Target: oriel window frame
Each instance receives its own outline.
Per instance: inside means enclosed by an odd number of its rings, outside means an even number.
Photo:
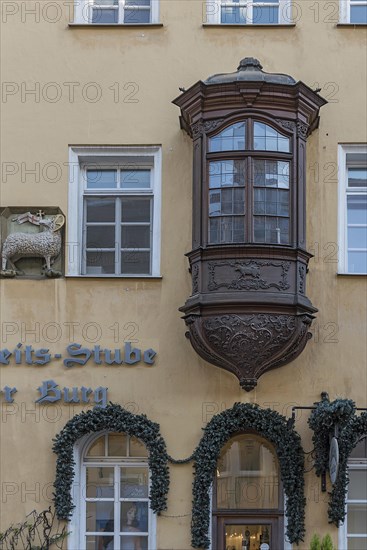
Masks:
[[[202,228],[203,240],[208,247],[213,246],[241,245],[245,244],[260,245],[278,245],[284,247],[292,247],[297,235],[296,220],[297,183],[296,176],[294,135],[272,119],[263,115],[253,114],[244,117],[228,117],[221,126],[206,135],[205,156],[206,163],[204,172],[205,177],[202,200],[203,207],[202,212]],[[245,165],[245,228],[244,241],[234,242],[210,242],[209,227],[209,221],[210,163],[222,160],[243,160]],[[269,242],[254,241],[254,188],[254,159],[289,162],[289,243]],[[210,140],[232,125],[245,121],[245,150],[222,151],[210,152]],[[254,150],[254,125],[255,121],[267,125],[283,136],[289,139],[289,152],[262,150]],[[275,217],[269,214],[268,217]],[[264,185],[264,189],[269,188]]]

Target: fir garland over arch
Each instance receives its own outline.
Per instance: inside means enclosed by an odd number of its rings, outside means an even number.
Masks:
[[[339,458],[339,467],[337,477],[330,496],[328,511],[329,522],[334,524],[338,527],[345,519],[345,503],[349,479],[348,474],[348,459],[353,449],[361,438],[367,435],[367,411],[356,417],[356,405],[352,400],[338,399],[332,402],[325,397],[317,406],[310,416],[308,423],[313,431],[313,442],[315,450],[315,469],[318,476],[325,474],[328,470],[330,438],[334,435],[335,428],[338,428]]]
[[[53,451],[58,455],[57,459],[54,500],[56,512],[58,519],[68,520],[71,516],[74,508],[71,491],[75,473],[75,464],[73,456],[73,447],[77,440],[86,435],[105,430],[112,432],[123,432],[131,436],[135,436],[144,442],[149,452],[148,462],[151,474],[150,506],[153,511],[158,514],[167,508],[167,495],[169,487],[169,478],[168,459],[165,442],[160,433],[160,428],[158,424],[151,421],[143,414],[139,415],[134,414],[121,407],[120,405],[111,403],[104,408],[96,408],[76,415],[66,423],[64,427],[54,440]]]
[[[195,461],[194,465],[195,475],[193,486],[192,542],[193,548],[209,548],[210,544],[209,534],[210,516],[210,491],[221,450],[228,440],[237,433],[250,429],[255,431],[273,444],[277,453],[284,490],[287,497],[286,513],[288,520],[287,535],[291,543],[298,543],[303,540],[305,532],[304,522],[305,516],[304,475],[304,453],[299,435],[294,429],[293,422],[280,414],[270,409],[261,409],[258,405],[252,404],[235,403],[232,408],[216,415],[212,419],[204,429],[204,434],[195,452]]]

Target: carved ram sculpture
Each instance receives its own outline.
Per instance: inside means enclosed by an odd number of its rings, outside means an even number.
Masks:
[[[43,219],[42,216],[36,216],[28,212],[12,219],[20,224],[27,222],[40,226],[44,228],[40,233],[27,233],[19,232],[9,234],[5,240],[2,249],[2,266],[1,275],[5,277],[15,277],[19,272],[13,263],[24,257],[41,257],[45,259],[45,274],[49,277],[59,277],[61,273],[50,268],[61,251],[62,238],[60,230],[65,222],[65,218],[61,213],[52,218],[47,218]],[[9,262],[11,269],[6,269]]]

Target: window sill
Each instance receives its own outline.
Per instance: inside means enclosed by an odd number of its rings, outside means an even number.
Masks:
[[[367,273],[350,273],[338,272],[337,275],[339,277],[366,277],[367,275]]]
[[[68,23],[69,28],[89,28],[87,29],[96,28],[120,28],[118,29],[125,28],[159,28],[163,27],[163,23],[140,23],[118,24],[114,24],[92,23]]]
[[[95,275],[91,274],[79,275],[72,275],[66,274],[64,278],[71,279],[106,279],[110,280],[133,279],[137,279],[158,280],[162,280],[163,276],[149,275],[107,275],[109,274],[103,275]]]
[[[340,23],[336,24],[337,29],[338,28],[365,28],[367,27],[367,23],[358,23],[360,24],[352,23]]]
[[[246,29],[255,27],[256,28],[292,28],[296,27],[296,24],[222,24],[218,24],[204,23],[201,25],[205,28],[246,28]]]

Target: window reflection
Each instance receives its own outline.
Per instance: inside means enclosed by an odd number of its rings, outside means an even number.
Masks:
[[[289,152],[290,148],[289,142],[289,138],[281,134],[274,129],[270,126],[266,124],[258,122],[254,122],[254,149],[257,150],[275,151],[284,152]]]
[[[216,484],[217,482],[217,508],[222,509],[276,509],[279,505],[279,475],[277,459],[274,450],[266,440],[258,436],[250,434],[244,434],[231,439],[223,449],[218,462]]]
[[[226,151],[245,150],[245,122],[239,122],[228,127],[218,134],[209,140],[209,151],[212,152]]]

